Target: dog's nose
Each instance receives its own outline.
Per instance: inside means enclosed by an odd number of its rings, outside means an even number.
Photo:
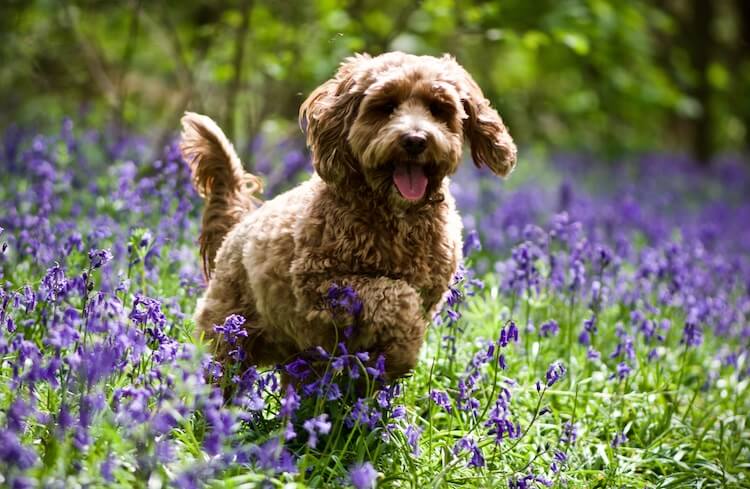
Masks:
[[[427,143],[427,138],[422,134],[416,134],[412,133],[401,136],[401,144],[403,148],[409,155],[414,156],[418,155],[424,151],[426,147]]]

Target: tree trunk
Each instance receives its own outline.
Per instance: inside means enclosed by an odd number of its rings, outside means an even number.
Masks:
[[[240,25],[237,30],[235,40],[233,63],[234,69],[234,75],[228,90],[227,95],[225,113],[224,128],[230,140],[234,140],[235,132],[235,115],[237,111],[237,98],[242,82],[242,71],[245,55],[245,47],[247,34],[249,29],[250,17],[253,1],[247,0],[243,2],[242,11],[242,16]]]
[[[687,33],[689,37],[688,41],[693,67],[697,75],[696,83],[693,95],[700,105],[701,111],[694,124],[693,155],[700,164],[706,166],[710,164],[714,149],[712,133],[713,124],[711,102],[711,88],[708,77],[708,71],[711,58],[713,44],[712,35],[712,27],[714,15],[714,8],[712,0],[692,0],[692,28]]]
[[[740,38],[738,42],[737,80],[739,85],[735,93],[740,94],[739,102],[741,105],[739,109],[744,128],[744,140],[745,152],[750,154],[750,100],[747,96],[750,90],[750,81],[743,77],[744,73],[750,72],[750,1],[746,0],[736,0],[737,13],[740,20]]]

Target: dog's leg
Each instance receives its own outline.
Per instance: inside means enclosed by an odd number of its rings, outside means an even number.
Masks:
[[[362,310],[356,321],[356,327],[352,337],[348,342],[350,347],[369,351],[376,356],[382,353],[385,357],[386,377],[390,380],[400,377],[409,372],[416,364],[428,323],[421,298],[414,288],[403,280],[380,277],[345,276],[334,279],[322,280],[317,282],[307,281],[300,305],[307,308],[307,318],[319,334],[310,336],[321,343],[330,343],[330,326],[332,318],[331,312],[320,306],[325,303],[327,294],[332,284],[352,287],[362,303]]]

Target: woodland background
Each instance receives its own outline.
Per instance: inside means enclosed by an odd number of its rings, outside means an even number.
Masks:
[[[424,54],[452,53],[474,76],[506,120],[522,149],[589,152],[609,158],[647,151],[684,152],[707,164],[715,154],[747,151],[750,139],[750,2],[742,0],[614,0],[507,0],[492,2],[461,0],[431,0],[412,2],[391,0],[237,1],[34,1],[2,1],[0,12],[0,126],[50,123],[64,116],[87,117],[92,125],[110,124],[125,131],[148,132],[157,151],[175,134],[181,112],[189,108],[213,115],[240,147],[247,147],[260,135],[271,140],[298,134],[296,115],[300,102],[316,86],[332,75],[341,59],[354,52],[378,53],[395,49]],[[251,150],[245,164],[253,165]]]

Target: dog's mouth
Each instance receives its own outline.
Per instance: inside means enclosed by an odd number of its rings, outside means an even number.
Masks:
[[[429,182],[429,178],[425,166],[409,162],[400,162],[395,164],[393,172],[393,182],[399,192],[403,198],[409,201],[415,202],[420,200],[425,196]]]

